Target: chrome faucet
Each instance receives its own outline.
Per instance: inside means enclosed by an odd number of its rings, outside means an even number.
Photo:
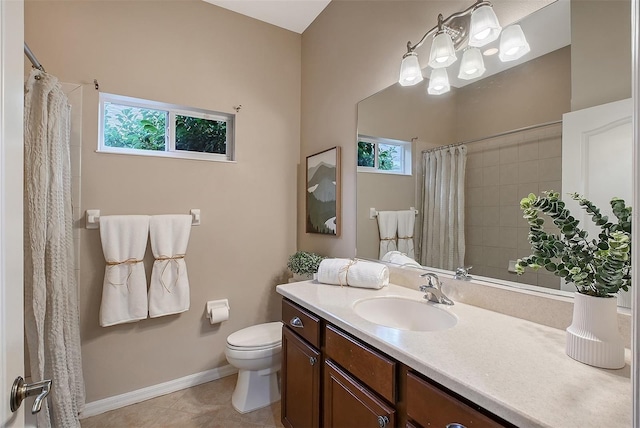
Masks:
[[[471,270],[473,266],[469,266],[467,267],[458,267],[455,271],[454,279],[459,280],[469,281],[473,279],[469,274],[469,270]]]
[[[422,285],[419,288],[420,291],[425,293],[424,298],[432,302],[441,304],[450,305],[454,305],[454,302],[445,295],[444,294],[441,289],[441,283],[438,277],[435,273],[426,273],[419,276],[423,277],[428,278],[428,284]]]

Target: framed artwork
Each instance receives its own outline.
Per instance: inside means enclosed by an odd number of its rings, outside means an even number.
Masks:
[[[340,147],[336,146],[322,152],[308,156],[306,160],[306,232],[337,236],[340,236],[341,228],[341,203],[340,160]]]

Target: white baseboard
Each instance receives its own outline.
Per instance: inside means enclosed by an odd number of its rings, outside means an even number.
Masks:
[[[215,380],[237,373],[238,369],[230,365],[226,365],[221,367],[190,375],[177,379],[118,395],[95,401],[86,404],[84,411],[80,415],[80,419],[86,418],[134,404],[153,398]]]

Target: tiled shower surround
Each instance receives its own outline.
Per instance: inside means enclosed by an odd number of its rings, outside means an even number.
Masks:
[[[508,271],[509,261],[529,255],[531,250],[528,240],[528,225],[519,207],[519,201],[530,193],[538,194],[546,190],[553,190],[561,193],[562,165],[562,124],[556,124],[468,144],[465,184],[466,200],[465,219],[466,249],[465,264],[473,266],[472,274],[556,289],[560,289],[560,279],[547,271],[542,270],[537,273],[530,270],[520,276]]]

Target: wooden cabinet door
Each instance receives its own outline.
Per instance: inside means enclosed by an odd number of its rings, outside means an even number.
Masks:
[[[368,428],[389,428],[395,426],[395,410],[366,387],[354,379],[341,369],[332,360],[325,360],[324,371],[324,413],[323,426],[334,428]]]
[[[294,428],[318,428],[320,411],[320,373],[321,361],[320,352],[312,347],[285,326],[283,330],[282,350],[283,355],[281,375],[282,389],[281,407],[282,411],[282,422],[285,427]]]

